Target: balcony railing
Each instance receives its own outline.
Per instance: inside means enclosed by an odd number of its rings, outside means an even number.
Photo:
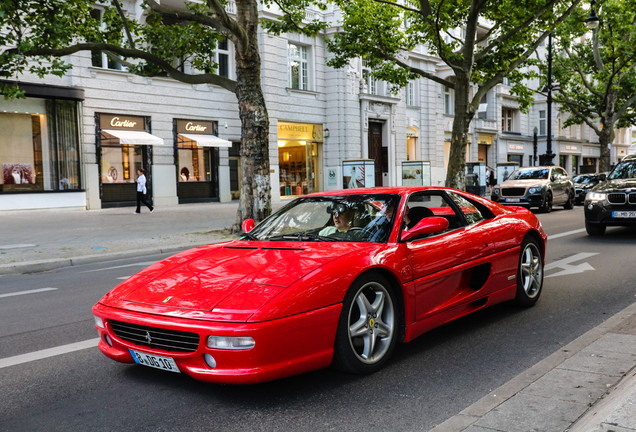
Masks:
[[[474,120],[475,124],[474,125],[476,129],[489,130],[494,132],[498,131],[497,122],[496,120],[482,119],[479,118]]]

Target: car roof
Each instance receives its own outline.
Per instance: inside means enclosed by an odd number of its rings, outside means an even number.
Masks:
[[[340,195],[353,195],[370,194],[374,195],[387,194],[395,194],[406,195],[415,192],[430,190],[440,190],[455,191],[455,189],[439,186],[403,186],[399,187],[379,187],[359,188],[338,190],[318,192],[306,195],[303,197]]]

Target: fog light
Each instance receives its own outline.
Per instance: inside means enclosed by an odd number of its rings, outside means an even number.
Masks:
[[[208,353],[205,353],[204,356],[205,363],[212,369],[216,368],[216,361],[213,356]]]
[[[107,335],[105,335],[105,339],[108,345],[111,347],[113,346],[112,342],[109,336]]]
[[[588,210],[592,210],[593,209],[593,205],[592,204],[588,204]]]
[[[103,321],[101,317],[95,316],[94,315],[95,324],[99,327],[103,329],[104,327]]]
[[[253,348],[255,345],[255,340],[251,337],[239,337],[217,336],[208,336],[207,341],[207,346],[210,348],[230,350],[244,350]]]

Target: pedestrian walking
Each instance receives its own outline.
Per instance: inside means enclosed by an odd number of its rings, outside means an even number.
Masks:
[[[489,191],[492,196],[493,186],[497,185],[496,184],[496,181],[493,169],[489,168],[488,181]]]
[[[153,212],[154,208],[149,204],[145,201],[145,196],[147,192],[146,185],[146,176],[145,178],[146,169],[141,168],[137,172],[138,176],[139,177],[135,180],[137,184],[137,205],[136,210],[133,214],[140,214],[140,207],[141,203],[142,203],[149,208],[151,214]]]

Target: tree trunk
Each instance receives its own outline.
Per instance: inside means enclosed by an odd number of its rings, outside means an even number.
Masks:
[[[607,144],[611,144],[613,136],[613,125],[603,127],[599,136],[600,151],[599,168],[599,172],[608,172],[610,169],[610,149]]]
[[[469,126],[475,114],[474,109],[469,102],[470,85],[468,77],[463,75],[458,75],[455,87],[455,116],[453,122],[450,153],[445,186],[463,190],[465,189],[465,177],[466,151],[468,143],[468,134]]]
[[[236,58],[237,66],[236,70],[237,76],[236,93],[238,100],[241,123],[241,196],[235,224],[232,228],[232,232],[240,232],[242,223],[245,219],[252,218],[257,223],[271,214],[271,196],[269,150],[269,120],[260,80],[261,70],[261,62],[256,33],[250,36],[249,46],[241,53],[237,50]]]

